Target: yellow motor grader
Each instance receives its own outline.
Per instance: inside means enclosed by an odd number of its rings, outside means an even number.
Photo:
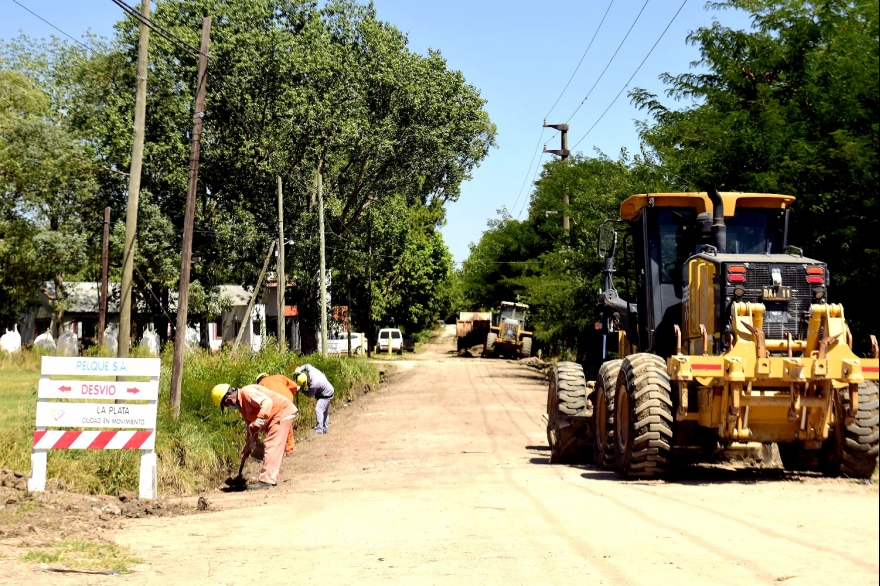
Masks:
[[[805,257],[799,249],[787,246],[788,209],[795,197],[783,195],[709,192],[704,193],[666,193],[634,195],[622,202],[619,220],[609,220],[600,227],[598,252],[605,261],[604,282],[599,297],[604,335],[618,335],[617,359],[604,360],[595,382],[585,380],[580,364],[559,363],[551,374],[546,421],[553,462],[584,455],[628,478],[661,476],[674,458],[706,459],[717,449],[750,442],[777,443],[784,468],[870,478],[878,463],[878,348],[874,335],[868,359],[856,355],[842,306],[828,302],[830,275],[825,263]],[[631,240],[636,293],[634,303],[621,298],[612,281],[618,234],[625,232]]]

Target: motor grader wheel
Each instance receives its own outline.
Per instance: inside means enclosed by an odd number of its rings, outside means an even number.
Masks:
[[[590,397],[593,387],[585,379],[581,365],[571,362],[559,362],[550,374],[547,410],[547,437],[551,453],[550,458],[551,464],[581,460],[585,455],[584,444],[589,445],[592,433],[590,422],[592,411],[592,404]]]
[[[877,383],[873,381],[867,381],[859,385],[859,394],[858,409],[853,423],[845,426],[845,419],[850,407],[848,398],[842,393],[836,394],[834,405],[834,421],[831,436],[821,451],[829,453],[827,459],[821,462],[822,471],[827,475],[842,475],[853,478],[870,478],[878,465],[878,443],[880,443],[880,395]]]
[[[487,336],[486,342],[484,348],[483,357],[491,357],[494,355],[495,347],[495,343],[497,339],[497,334],[491,331]]]
[[[653,478],[663,474],[670,462],[672,437],[673,407],[670,382],[665,361],[657,355],[643,353],[630,356],[624,359],[617,381],[615,397],[614,440],[615,455],[618,471],[625,477]]]
[[[614,397],[619,373],[623,360],[617,360],[606,361],[600,368],[595,385],[593,420],[594,439],[593,444],[593,459],[594,463],[605,469],[613,469],[616,465],[613,442],[614,408]]]
[[[532,348],[532,337],[523,337],[521,349],[521,356],[524,358],[528,358],[531,356]]]

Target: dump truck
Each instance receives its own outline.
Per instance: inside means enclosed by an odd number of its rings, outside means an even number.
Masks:
[[[516,358],[520,357],[527,358],[531,355],[533,332],[526,330],[529,306],[525,304],[506,301],[503,301],[488,335],[482,356],[487,357],[506,356]]]
[[[481,346],[485,345],[486,338],[490,330],[492,316],[491,312],[461,312],[456,320],[457,344],[457,349],[459,352],[477,345]]]
[[[600,301],[602,335],[617,339],[616,358],[604,356],[595,381],[587,381],[580,364],[562,361],[551,371],[546,420],[552,462],[584,457],[625,477],[661,477],[676,458],[691,461],[709,458],[716,450],[752,442],[778,445],[782,465],[788,470],[814,470],[829,475],[869,478],[877,468],[878,452],[878,349],[874,335],[865,358],[856,354],[841,304],[831,303],[829,266],[787,245],[789,209],[795,198],[788,195],[708,192],[699,193],[636,194],[622,202],[619,219],[607,220],[599,229],[598,252],[605,265]],[[623,299],[612,280],[619,236],[630,238],[631,264],[636,277],[634,299]]]

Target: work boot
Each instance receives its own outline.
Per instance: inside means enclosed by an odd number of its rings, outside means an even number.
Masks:
[[[247,486],[247,490],[258,490],[265,489],[274,488],[276,485],[259,481],[258,482],[251,484]]]

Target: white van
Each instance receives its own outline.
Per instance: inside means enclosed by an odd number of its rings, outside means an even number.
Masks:
[[[389,353],[389,342],[392,351],[402,355],[403,350],[402,345],[402,331],[396,328],[384,328],[379,330],[377,346],[377,352],[382,353]]]

